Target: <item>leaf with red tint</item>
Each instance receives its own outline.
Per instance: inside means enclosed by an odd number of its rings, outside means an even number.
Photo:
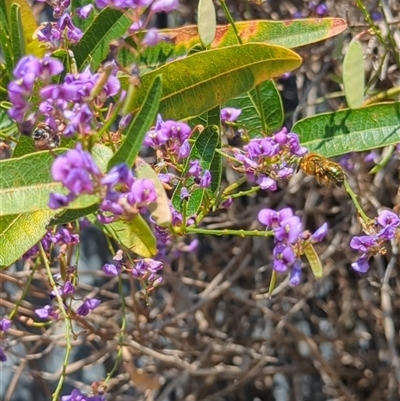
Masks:
[[[261,42],[269,44],[278,45],[289,48],[294,48],[317,42],[339,34],[347,28],[346,20],[339,18],[322,18],[320,19],[298,19],[282,21],[258,20],[237,22],[236,25],[243,43],[256,42]],[[183,56],[187,55],[190,50],[200,45],[200,40],[196,24],[174,29],[161,30],[160,35],[165,39],[154,47],[148,48],[144,53],[142,57],[142,62],[149,68],[154,68],[167,61]],[[214,41],[211,43],[210,48],[219,48],[233,45],[238,43],[235,33],[230,25],[217,26],[217,31]],[[130,64],[130,60],[121,60],[123,65]]]

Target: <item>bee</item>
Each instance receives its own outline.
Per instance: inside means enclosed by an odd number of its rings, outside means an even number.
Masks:
[[[60,146],[60,138],[59,134],[54,132],[51,127],[44,123],[39,123],[33,131],[32,134],[32,138],[33,138],[36,150],[49,150],[54,149]]]
[[[330,160],[319,154],[315,153],[309,153],[303,157],[300,161],[299,166],[302,171],[306,174],[314,176],[319,184],[327,187],[331,187],[332,185],[336,185],[340,186],[344,182],[345,178],[345,174],[342,167],[337,163]]]

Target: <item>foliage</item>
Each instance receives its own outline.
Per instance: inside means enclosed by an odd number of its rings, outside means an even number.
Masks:
[[[207,228],[204,224],[208,215],[230,206],[234,199],[250,197],[256,192],[276,189],[300,168],[328,186],[343,183],[355,206],[364,235],[352,241],[351,247],[362,254],[352,268],[365,273],[371,256],[386,253],[385,241],[393,240],[400,222],[394,213],[373,219],[367,216],[346,179],[343,167],[326,158],[387,147],[393,149],[400,140],[400,102],[396,100],[398,87],[376,93],[371,90],[378,77],[373,75],[365,82],[361,33],[353,38],[344,57],[341,80],[343,104],[340,109],[305,117],[295,122],[289,133],[282,126],[286,114],[276,80],[302,66],[302,57],[293,49],[335,37],[346,29],[346,22],[339,18],[317,18],[286,21],[233,21],[224,1],[220,3],[230,24],[217,27],[213,1],[199,1],[198,26],[188,26],[156,32],[143,27],[126,33],[134,22],[137,26],[148,5],[152,15],[159,0],[150,5],[139,1],[135,12],[108,7],[94,10],[89,19],[78,19],[79,8],[91,2],[72,2],[71,20],[63,26],[53,23],[37,28],[26,0],[9,0],[0,9],[0,42],[3,58],[0,71],[1,90],[0,131],[4,156],[0,162],[0,265],[4,270],[22,257],[38,269],[44,266],[58,304],[36,314],[42,318],[71,322],[79,315],[84,316],[97,307],[97,301],[85,300],[78,312],[62,300],[74,293],[66,290],[66,283],[76,286],[80,268],[72,268],[72,250],[77,247],[76,236],[85,218],[111,238],[109,245],[115,261],[103,271],[117,276],[128,271],[140,282],[144,299],[150,303],[150,295],[161,283],[159,258],[166,252],[166,243],[180,237],[203,234],[274,238],[269,293],[272,297],[280,272],[288,275],[292,286],[301,282],[301,257],[306,258],[316,280],[323,276],[323,267],[314,244],[323,240],[329,228],[324,224],[313,234],[303,229],[300,219],[290,208],[261,210],[258,219],[268,230],[221,229]],[[139,157],[144,145],[153,149],[151,166]],[[59,266],[61,281],[54,281],[49,266]],[[52,399],[58,398],[66,376],[64,370]],[[226,182],[224,172],[226,168],[236,174],[235,182]],[[86,79],[87,83],[72,95],[67,91]],[[385,43],[386,57],[399,52]],[[17,305],[8,315],[11,321],[20,313]],[[111,370],[100,387],[105,390],[112,376]],[[38,66],[37,72],[22,66],[28,62]],[[314,158],[302,159],[307,151],[317,152]],[[72,336],[72,327],[68,322],[66,336]],[[239,137],[241,146],[232,146]]]

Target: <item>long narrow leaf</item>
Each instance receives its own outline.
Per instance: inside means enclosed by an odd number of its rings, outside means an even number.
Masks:
[[[132,22],[127,16],[120,11],[109,8],[105,8],[99,13],[76,46],[73,49],[78,69],[81,70],[90,63],[93,71],[95,71],[108,54],[111,41],[121,38]]]
[[[162,88],[161,76],[156,76],[147,93],[141,108],[129,126],[127,132],[124,142],[118,150],[113,156],[109,162],[108,169],[110,169],[114,166],[124,162],[130,166],[133,165],[142,145],[143,140],[147,131],[148,131],[155,119],[160,101]]]
[[[354,151],[363,151],[382,147],[400,142],[400,102],[389,103],[374,105],[354,110],[348,109],[342,110],[332,113],[325,113],[299,121],[293,126],[291,131],[299,134],[302,145],[313,151],[315,151],[329,157],[340,155]]]
[[[178,120],[198,116],[230,99],[250,90],[260,83],[294,69],[300,65],[301,59],[297,54],[286,48],[258,43],[251,43],[243,45],[237,45],[221,49],[210,50],[192,55],[182,59],[176,60],[152,72],[142,76],[142,85],[139,91],[136,103],[132,111],[140,107],[155,76],[161,74],[169,78],[163,82],[163,90],[160,105],[160,112],[164,118]]]

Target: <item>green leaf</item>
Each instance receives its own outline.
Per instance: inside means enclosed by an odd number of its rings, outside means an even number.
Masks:
[[[141,179],[148,179],[152,181],[154,185],[157,196],[156,201],[149,204],[148,208],[150,212],[151,216],[156,224],[162,227],[167,227],[171,224],[172,220],[172,215],[171,210],[169,204],[169,199],[163,186],[158,176],[151,166],[142,159],[137,157],[136,164],[136,176]]]
[[[249,132],[250,137],[257,137],[261,135],[262,130],[261,117],[258,112],[258,100],[256,90],[252,90],[249,94],[244,94],[231,100],[226,103],[226,106],[240,108],[242,112],[237,121],[240,126],[244,126]],[[281,97],[273,81],[269,80],[259,85],[264,113],[265,121],[269,133],[270,133],[281,128],[284,118],[283,107]]]
[[[195,141],[193,145],[189,156],[186,163],[183,176],[189,176],[188,171],[190,167],[190,161],[196,160],[200,160],[201,167],[210,171],[212,178],[210,188],[206,189],[198,188],[193,179],[189,177],[186,183],[187,188],[191,194],[186,207],[186,218],[197,214],[202,207],[209,208],[210,206],[207,202],[210,198],[218,192],[220,188],[222,169],[222,156],[215,150],[221,148],[221,138],[218,126],[210,126],[203,129],[205,130],[194,137]],[[180,182],[175,190],[172,199],[172,204],[177,211],[183,211],[183,205],[180,196],[182,185]],[[194,189],[189,188],[194,184]]]
[[[317,42],[337,35],[344,31],[347,27],[346,20],[339,18],[319,18],[317,19],[302,19],[282,21],[260,20],[246,21],[236,22],[235,25],[241,38],[244,43],[255,42],[262,42],[269,44],[277,45],[289,48],[294,48]],[[198,31],[196,24],[179,28],[162,30],[159,32],[165,39],[156,46],[147,48],[141,56],[142,63],[146,64],[148,68],[154,68],[165,61],[186,55],[192,48],[200,43]],[[221,48],[237,44],[237,37],[231,25],[217,26],[217,32],[214,40],[211,45],[211,48]]]
[[[106,57],[109,52],[109,45],[112,40],[120,39],[126,32],[132,21],[124,14],[121,11],[109,8],[104,8],[96,17],[81,39],[76,46],[72,49],[74,53],[77,66],[80,71],[90,63],[92,70],[95,71]]]
[[[303,251],[310,265],[312,271],[315,278],[319,279],[323,277],[323,269],[321,261],[318,254],[315,250],[313,246],[314,245],[309,244],[311,245],[306,246]]]
[[[304,119],[299,121],[292,127],[291,131],[296,133],[300,136],[301,144],[306,147],[311,151],[317,152],[328,157],[340,155],[350,152],[364,151],[398,143],[400,142],[400,102],[384,103],[370,106],[355,110],[347,109],[332,113],[326,113]]]
[[[33,153],[17,158],[0,161],[0,215],[11,215],[38,211],[49,209],[48,205],[50,193],[55,192],[66,193],[61,184],[53,181],[50,170],[56,154],[64,153],[67,149],[58,149],[52,152],[46,151]],[[92,155],[100,170],[104,172],[111,155],[111,150],[103,145],[95,145],[92,151]],[[98,197],[93,195],[82,195],[68,206],[68,209],[78,209],[90,206],[98,202]]]
[[[78,220],[78,219],[89,215],[90,214],[94,214],[98,211],[99,207],[99,205],[98,204],[94,204],[86,208],[78,209],[67,210],[63,212],[58,216],[54,217],[51,221],[49,225],[52,226],[58,225],[65,224]]]
[[[142,145],[146,133],[149,129],[154,121],[157,114],[162,88],[161,76],[156,76],[152,84],[147,93],[140,110],[135,117],[129,126],[127,132],[124,142],[111,159],[108,166],[108,170],[119,164],[124,162],[131,166],[133,165]]]
[[[47,209],[30,213],[19,214],[6,216],[0,219],[0,267],[7,267],[18,259],[41,239],[45,235],[47,226],[51,218],[55,215],[55,211]]]
[[[197,116],[241,94],[250,90],[262,82],[294,69],[300,65],[301,59],[298,55],[290,50],[277,46],[273,46],[257,43],[243,44],[220,49],[206,51],[189,56],[183,59],[176,60],[152,72],[142,76],[142,84],[139,91],[135,109],[141,105],[150,86],[155,76],[161,74],[169,78],[163,82],[163,91],[159,111],[164,118],[178,120]]]
[[[363,54],[363,49],[358,41],[353,40],[350,44],[343,61],[343,72],[342,76],[345,95],[348,107],[352,109],[358,108],[362,106],[365,89],[365,72]]]
[[[155,236],[149,226],[141,215],[137,214],[129,221],[118,221],[108,224],[105,226],[107,234],[112,236],[117,242],[126,248],[131,250],[142,257],[153,257],[157,252],[156,244],[157,244]]]
[[[216,34],[216,13],[214,4],[212,0],[199,0],[198,7],[198,27],[199,39],[205,49],[213,42]]]
[[[13,55],[14,61],[20,60],[25,53],[25,43],[23,30],[22,26],[21,15],[21,10],[19,5],[13,4],[11,7],[10,19],[11,37],[11,44]]]
[[[2,86],[6,87],[6,85],[13,76],[13,69],[15,65],[14,57],[11,44],[11,38],[8,23],[7,17],[2,8],[0,8],[0,47],[3,53],[4,58],[8,77],[8,82],[2,82]]]
[[[5,0],[4,2],[0,1],[0,3],[6,3],[6,10],[8,11],[12,10],[13,4],[18,5],[21,13],[22,29],[23,35],[22,33],[21,37],[24,42],[24,46],[20,47],[25,49],[24,54],[34,55],[39,58],[43,57],[47,49],[39,42],[35,36],[36,29],[38,27],[29,2],[28,0]],[[12,20],[9,15],[10,27],[15,29],[17,27],[13,27]],[[19,59],[15,59],[16,63]]]

